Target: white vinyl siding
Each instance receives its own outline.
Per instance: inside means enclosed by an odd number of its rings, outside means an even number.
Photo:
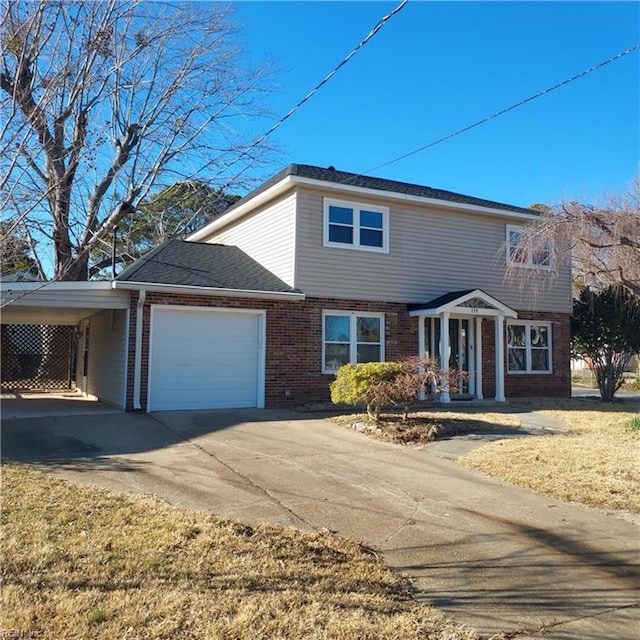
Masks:
[[[260,407],[264,405],[264,355],[263,350],[264,314],[260,311],[242,311],[193,307],[173,307],[153,306],[151,313],[148,403],[148,411],[165,410],[236,408]]]
[[[569,313],[571,309],[571,282],[569,269],[563,269],[559,277],[552,272],[541,272],[533,284],[529,282],[524,286],[505,278],[505,217],[441,209],[404,202],[399,203],[370,197],[358,199],[365,205],[389,206],[389,253],[348,251],[323,245],[323,197],[328,197],[329,190],[325,193],[308,189],[299,189],[298,196],[296,280],[294,285],[310,297],[321,297],[413,303],[424,302],[451,291],[480,288],[510,307],[517,309]]]
[[[121,408],[125,407],[127,355],[126,353],[128,312],[124,310],[107,310],[92,316],[89,321],[89,339],[87,375],[87,393],[96,397],[100,400]],[[78,370],[78,376],[82,375],[82,354],[79,354],[80,366]]]
[[[205,240],[208,242],[237,246],[290,286],[294,286],[295,230],[295,215],[296,199],[295,194],[291,193],[282,199],[259,209],[254,213],[247,216],[237,223],[225,228]]]

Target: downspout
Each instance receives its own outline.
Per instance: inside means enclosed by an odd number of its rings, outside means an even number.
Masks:
[[[142,289],[139,292],[136,309],[136,320],[135,343],[134,364],[133,399],[133,406],[134,410],[141,410],[141,391],[142,357],[143,321],[143,314],[146,295],[146,290]]]

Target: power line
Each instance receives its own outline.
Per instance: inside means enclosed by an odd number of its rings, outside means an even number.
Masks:
[[[612,57],[589,68],[573,76],[547,88],[512,105],[496,112],[445,136],[374,167],[359,175],[363,175],[392,164],[453,138],[509,112],[559,88],[564,86],[597,70],[639,49],[640,49],[640,44],[636,44]]]
[[[381,168],[385,167],[456,137],[511,111],[593,72],[639,49],[640,44],[637,44],[583,71],[496,112],[462,128],[406,153],[354,175],[336,184],[346,184],[360,176],[365,176]],[[406,4],[406,0],[392,12],[383,18],[376,26],[378,30],[383,23]],[[261,139],[265,138],[269,133],[280,125],[298,107],[295,107],[285,116],[268,132]],[[246,167],[224,185],[221,190],[225,189],[248,168]],[[348,56],[327,78],[337,70],[350,57]],[[242,156],[238,156],[227,168],[233,165]],[[324,82],[307,95],[312,95]],[[362,43],[349,55],[351,56]],[[376,28],[368,35],[373,35]],[[186,226],[192,221],[193,216],[188,222]],[[302,100],[298,106],[306,100]],[[256,146],[257,142],[250,147]],[[366,42],[367,38],[361,42]]]
[[[274,132],[317,92],[345,65],[350,61],[352,57],[372,39],[392,17],[401,11],[407,4],[409,0],[402,0],[393,10],[381,18],[370,31],[365,38],[358,43],[339,64],[334,67],[326,76],[268,130],[258,138],[245,149],[229,164],[216,175],[219,175],[227,171],[242,159],[249,155],[249,152],[260,144]],[[223,191],[234,182],[250,167],[247,165],[226,182],[219,190]],[[175,231],[174,236],[191,223],[197,214],[196,214],[180,227],[182,228]]]
[[[348,184],[359,177],[364,176],[383,167],[388,166],[405,158],[425,150],[468,131],[534,100],[593,72],[639,49],[640,49],[640,43],[639,43],[585,70],[547,88],[540,91],[535,94],[524,99],[460,129],[436,140],[386,162],[378,165],[363,172],[355,174],[345,179],[333,184]],[[314,192],[322,191],[322,187],[317,187]],[[144,255],[137,260],[145,260]]]
[[[310,91],[269,129],[246,148],[229,164],[225,167],[224,171],[228,170],[235,164],[248,155],[251,149],[255,148],[274,132],[317,92],[362,48],[376,35],[389,20],[406,6],[409,0],[402,0],[392,11],[382,17],[370,31],[348,54],[341,62],[337,65]],[[223,191],[249,168],[246,166],[226,183],[219,191]],[[19,218],[12,229],[16,228],[28,212],[24,212]],[[23,295],[0,306],[0,309],[28,294],[24,293]],[[199,212],[195,213],[181,228],[187,227]],[[178,228],[171,237],[175,237],[182,230]],[[39,290],[48,284],[47,282],[35,290]],[[222,200],[222,193],[218,200]],[[60,279],[64,278],[64,271]]]
[[[453,138],[509,112],[593,72],[640,49],[639,43],[585,70],[494,113],[438,139],[392,159],[388,161],[356,174],[336,184],[346,184],[358,177],[366,175],[381,168],[392,164]],[[336,67],[301,101],[273,127],[249,148],[256,146],[260,140],[264,139],[315,93],[342,66],[381,28],[386,21],[405,6],[408,0],[404,0],[392,12],[383,17],[366,38]],[[47,286],[51,282],[44,282],[41,286],[1,305],[0,308],[7,306],[27,295]],[[240,158],[236,158],[227,168],[231,167]],[[145,260],[144,255],[137,260]],[[236,177],[246,170],[245,167]],[[243,153],[247,154],[248,149]]]
[[[404,8],[409,0],[401,0],[403,1],[389,13],[381,18],[364,39],[354,47],[350,53],[333,69],[310,91],[276,123],[265,133],[252,144],[250,148],[258,145],[276,130],[319,90],[323,86],[363,47],[381,30],[385,23]]]

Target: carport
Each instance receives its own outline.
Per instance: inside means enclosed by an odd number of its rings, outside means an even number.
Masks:
[[[11,397],[42,404],[45,398],[50,409],[56,401],[67,406],[73,400],[96,399],[109,406],[124,410],[126,403],[127,352],[129,295],[127,291],[115,290],[111,281],[97,282],[4,282],[0,284],[1,299],[3,404],[12,402]],[[66,357],[69,370],[67,382],[63,373],[52,364],[56,359],[64,361]]]

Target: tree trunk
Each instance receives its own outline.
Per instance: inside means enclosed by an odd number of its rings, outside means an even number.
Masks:
[[[81,259],[74,259],[71,263],[60,275],[56,274],[56,279],[63,281],[88,281],[88,256]]]

